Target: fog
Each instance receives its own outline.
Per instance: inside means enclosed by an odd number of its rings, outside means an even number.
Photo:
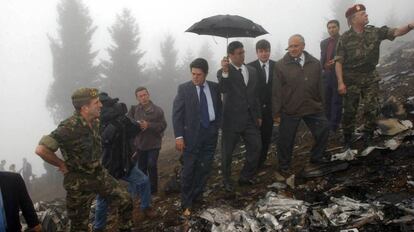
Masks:
[[[139,27],[141,40],[140,49],[145,52],[142,62],[146,68],[156,66],[160,58],[160,43],[168,33],[175,38],[175,43],[180,59],[190,50],[196,55],[202,44],[207,42],[214,53],[214,59],[208,62],[215,62],[215,67],[219,66],[219,60],[225,53],[226,40],[224,38],[199,35],[183,32],[190,26],[203,18],[218,14],[236,14],[250,19],[264,27],[270,34],[251,39],[251,47],[258,39],[268,39],[272,44],[274,52],[284,52],[288,37],[293,34],[300,33],[305,37],[307,51],[319,58],[319,41],[326,35],[325,23],[333,17],[332,6],[337,1],[315,0],[233,0],[219,1],[215,0],[203,1],[188,0],[170,1],[153,0],[149,1],[119,0],[85,0],[81,2],[88,7],[93,23],[97,28],[92,41],[93,50],[99,51],[96,62],[108,56],[106,50],[111,40],[108,29],[114,22],[116,16],[125,8],[130,9]],[[0,129],[0,159],[7,160],[6,168],[12,163],[17,164],[17,170],[21,167],[24,156],[32,163],[34,172],[38,174],[44,173],[41,159],[33,153],[41,136],[50,132],[56,126],[46,107],[46,97],[53,77],[52,57],[47,36],[57,37],[57,4],[61,1],[53,0],[32,1],[28,0],[14,0],[12,1],[1,1],[0,16],[0,105],[1,112]],[[381,26],[391,18],[395,19],[397,23],[412,21],[413,4],[412,0],[400,0],[388,1],[369,0],[360,2],[366,4],[371,24]],[[213,69],[208,79],[216,80]],[[253,53],[246,56],[252,57]]]

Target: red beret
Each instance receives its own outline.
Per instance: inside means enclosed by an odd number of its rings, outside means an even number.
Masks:
[[[366,9],[364,5],[362,4],[356,4],[351,7],[349,8],[348,9],[345,14],[346,18],[347,18],[360,11],[365,11]]]

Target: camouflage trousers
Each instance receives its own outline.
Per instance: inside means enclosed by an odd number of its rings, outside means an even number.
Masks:
[[[129,230],[132,226],[132,213],[133,207],[131,198],[125,188],[104,169],[101,170],[97,171],[95,175],[71,172],[67,173],[64,178],[64,187],[67,192],[66,201],[66,205],[68,217],[71,221],[70,231],[77,232],[88,231],[89,217],[91,204],[98,194],[106,198],[117,208],[120,215],[119,219],[119,230]]]
[[[356,118],[358,112],[362,112],[364,127],[364,132],[371,135],[376,126],[376,121],[379,110],[379,101],[378,97],[379,91],[378,75],[375,71],[371,73],[355,73],[344,75],[344,81],[348,91],[344,97],[344,103],[343,105],[344,109],[342,123],[343,130],[345,135],[351,135],[354,131],[357,123]]]

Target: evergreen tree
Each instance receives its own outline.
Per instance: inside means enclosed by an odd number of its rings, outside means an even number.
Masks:
[[[70,96],[75,89],[82,87],[97,87],[99,79],[98,69],[94,62],[97,52],[91,52],[91,38],[96,29],[92,24],[92,20],[89,15],[89,11],[80,0],[63,0],[57,5],[58,17],[58,38],[53,38],[49,36],[50,44],[53,60],[53,81],[50,87],[47,98],[47,107],[51,113],[53,118],[56,123],[66,117],[70,116],[74,109],[70,100]]]
[[[139,48],[140,39],[139,34],[139,29],[135,19],[128,9],[124,9],[122,14],[117,15],[116,21],[109,31],[112,37],[113,43],[107,50],[109,55],[110,61],[102,61],[103,73],[105,78],[103,88],[106,91],[112,96],[120,98],[120,101],[126,103],[127,105],[136,104],[134,93],[135,88],[141,85],[143,81],[142,74],[143,65],[139,64],[144,54]]]
[[[192,61],[196,58],[193,53],[192,49],[187,49],[187,51],[184,57],[180,66],[179,65],[178,75],[177,84],[180,84],[190,80],[190,71],[189,66]]]
[[[340,25],[340,30],[341,34],[349,29],[348,22],[347,24],[347,19],[345,18],[345,14],[348,8],[356,4],[356,1],[354,0],[333,0],[332,3],[331,8],[333,12],[333,18],[331,19],[335,19],[339,21]],[[326,32],[326,28],[325,26],[325,30]]]
[[[158,63],[157,74],[158,74],[156,80],[152,80],[151,86],[152,98],[164,111],[166,120],[168,125],[172,125],[171,123],[172,103],[177,91],[177,85],[180,80],[180,74],[179,70],[180,68],[177,63],[178,57],[178,52],[175,46],[175,39],[171,35],[167,35],[164,41],[162,41],[160,45],[161,53],[161,59]],[[172,133],[172,127],[167,127],[166,133]]]
[[[221,62],[214,59],[214,53],[210,46],[208,42],[205,42],[201,47],[199,51],[199,57],[206,59],[209,65],[209,75],[206,77],[211,81],[217,82],[216,73],[218,69],[218,64]]]

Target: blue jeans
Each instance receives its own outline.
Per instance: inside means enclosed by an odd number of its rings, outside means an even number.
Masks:
[[[141,210],[145,209],[150,207],[151,197],[151,191],[149,179],[136,165],[131,170],[129,176],[122,177],[121,179],[128,182],[128,190],[132,197],[133,198],[139,194],[141,199],[141,204],[140,206]],[[105,228],[106,224],[107,215],[108,207],[108,201],[103,197],[98,194],[96,200],[96,209],[95,214],[94,229],[101,229]]]
[[[331,72],[325,71],[323,75],[324,77],[325,102],[325,108],[326,116],[329,122],[330,129],[333,131],[337,130],[340,124],[342,116],[342,97],[338,92],[338,88],[336,74],[335,72]]]
[[[151,193],[156,193],[158,190],[158,172],[157,165],[159,154],[160,149],[152,149],[150,150],[138,150],[138,166],[141,171],[149,177],[151,186]]]

